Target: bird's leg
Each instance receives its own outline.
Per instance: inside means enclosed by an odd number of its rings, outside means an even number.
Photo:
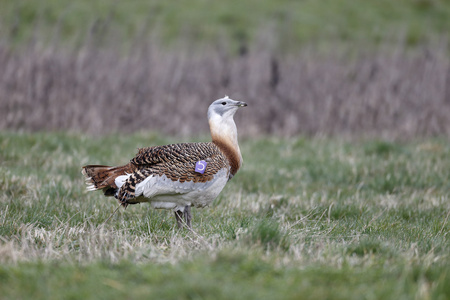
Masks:
[[[181,210],[177,210],[176,212],[175,210],[175,215],[177,223],[178,228],[181,229],[183,226],[183,212]]]
[[[183,212],[180,210],[175,211],[175,216],[177,221],[177,225],[179,229],[183,227],[184,227],[184,223],[188,228],[191,228],[191,222],[192,218],[191,211],[191,207],[186,205]]]
[[[191,222],[192,218],[191,211],[191,207],[192,206],[188,205],[186,207],[185,205],[184,214],[184,218],[188,228],[191,228]]]

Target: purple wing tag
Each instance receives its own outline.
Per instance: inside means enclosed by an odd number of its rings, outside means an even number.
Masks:
[[[205,171],[207,164],[207,162],[203,160],[196,162],[195,168],[195,172],[197,172],[203,174]]]

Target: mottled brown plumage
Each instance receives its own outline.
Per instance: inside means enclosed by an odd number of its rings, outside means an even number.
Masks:
[[[123,175],[127,173],[132,173],[135,169],[132,164],[128,164],[123,166],[114,167],[102,165],[90,165],[82,167],[82,172],[86,179],[87,183],[92,185],[91,189],[95,190],[109,188],[117,188],[114,181],[117,176]]]
[[[211,142],[208,143],[187,143],[175,144],[145,148],[140,148],[136,156],[130,162],[124,170],[134,169],[135,170],[128,180],[120,190],[117,198],[124,203],[133,204],[127,200],[133,198],[136,185],[141,182],[150,175],[165,176],[173,181],[178,181],[182,183],[187,181],[200,182],[206,182],[213,179],[214,176],[220,169],[227,168],[230,162],[224,153],[220,148]],[[195,172],[195,167],[196,161],[204,160],[208,163],[205,171],[203,174]]]

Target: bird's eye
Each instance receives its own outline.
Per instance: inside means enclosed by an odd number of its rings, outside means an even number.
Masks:
[[[226,105],[226,102],[223,102],[220,104],[225,105]]]

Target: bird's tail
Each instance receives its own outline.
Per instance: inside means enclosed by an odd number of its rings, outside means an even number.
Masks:
[[[89,165],[82,167],[82,173],[85,177],[87,186],[88,184],[87,190],[92,191],[96,190],[103,189],[106,196],[111,196],[115,193],[110,193],[118,188],[115,183],[115,178],[121,175],[125,175],[127,172],[130,173],[132,172],[130,164],[121,166],[113,167],[102,165]]]

